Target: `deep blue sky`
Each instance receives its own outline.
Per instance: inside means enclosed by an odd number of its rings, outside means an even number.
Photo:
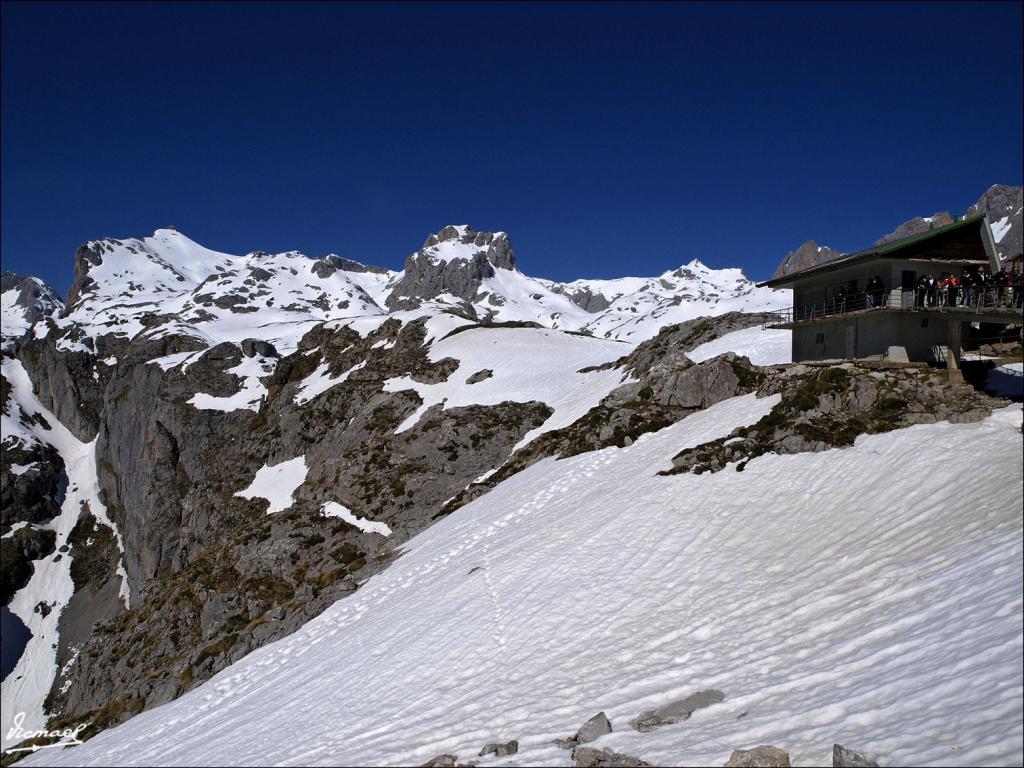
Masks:
[[[249,250],[331,252],[397,269],[428,233],[450,222],[509,231],[524,272],[559,279],[659,273],[696,257],[715,267],[742,266],[752,278],[766,278],[785,253],[809,238],[847,251],[863,247],[907,218],[945,210],[962,213],[990,184],[1022,181],[1022,3],[810,4],[398,4],[76,4],[4,4],[2,39],[2,268],[37,274],[67,290],[76,245],[96,237],[145,235],[169,223],[209,247],[240,254]]]

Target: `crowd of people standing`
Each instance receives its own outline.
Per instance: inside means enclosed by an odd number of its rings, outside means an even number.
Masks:
[[[942,272],[937,279],[933,274],[922,275],[915,285],[915,308],[968,306],[975,307],[1021,307],[1024,300],[1024,277],[1021,272],[1008,272],[1002,269],[993,274],[987,266],[967,268],[958,273]]]

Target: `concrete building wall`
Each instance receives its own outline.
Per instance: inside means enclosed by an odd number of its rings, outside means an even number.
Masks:
[[[935,347],[947,345],[949,338],[949,326],[945,318],[916,314],[881,311],[801,324],[793,330],[793,357],[794,361],[880,357],[886,355],[891,345],[905,347],[909,360],[920,362],[936,362]]]

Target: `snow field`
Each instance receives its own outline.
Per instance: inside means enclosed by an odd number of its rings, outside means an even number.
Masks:
[[[175,702],[153,709],[73,750],[30,757],[27,764],[125,765],[278,764],[410,765],[446,752],[473,760],[484,743],[518,738],[521,752],[482,765],[570,765],[570,753],[550,744],[604,709],[615,731],[594,742],[662,765],[722,765],[732,750],[770,742],[789,751],[795,765],[828,765],[834,741],[859,750],[885,765],[1019,765],[1022,759],[1022,455],[1020,406],[1005,408],[979,424],[931,424],[858,439],[853,447],[823,453],[759,457],[740,472],[658,477],[675,453],[758,420],[778,401],[749,395],[718,404],[633,444],[534,465],[407,542],[402,558],[294,634],[258,650]],[[680,723],[641,735],[627,725],[639,712],[709,687],[724,691],[726,699]],[[952,457],[973,486],[968,500],[925,482]]]

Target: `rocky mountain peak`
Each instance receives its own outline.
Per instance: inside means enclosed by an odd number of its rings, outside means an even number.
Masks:
[[[51,286],[37,277],[20,275],[9,271],[0,274],[0,294],[2,294],[3,332],[3,347],[7,348],[9,340],[21,335],[40,318],[60,314],[65,304]]]
[[[1024,188],[998,184],[990,187],[973,206],[969,208],[965,215],[970,216],[980,213],[987,213],[998,255],[1003,261],[1021,255],[1024,244]]]
[[[788,253],[772,275],[773,279],[839,258],[844,254],[827,246],[818,245],[814,240],[808,240],[796,249]]]
[[[443,294],[449,294],[470,302],[480,293],[482,282],[495,276],[495,268],[518,272],[515,255],[506,232],[478,232],[467,225],[449,225],[427,237],[422,248],[407,258],[402,276],[387,300],[388,309],[412,309]]]
[[[903,223],[894,230],[875,241],[874,245],[878,246],[906,238],[926,233],[931,230],[953,223],[954,219],[948,211],[941,211],[926,217],[915,217]]]

